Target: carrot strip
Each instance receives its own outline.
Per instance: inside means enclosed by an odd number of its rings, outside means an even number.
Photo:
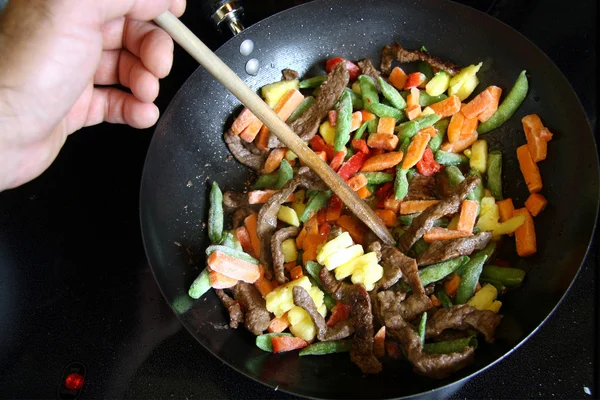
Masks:
[[[384,324],[379,330],[374,337],[373,344],[373,355],[378,358],[384,357],[385,355],[385,346],[386,328]]]
[[[402,202],[400,206],[400,214],[410,214],[424,211],[426,209],[432,205],[437,204],[440,200],[407,200]]]
[[[340,322],[345,320],[349,317],[351,310],[350,306],[339,301],[338,301],[336,305],[331,309],[331,315],[326,324],[330,327],[337,325]]]
[[[406,99],[407,107],[414,107],[416,106],[420,108],[420,90],[416,87],[414,87],[410,89],[410,93],[408,94]]]
[[[343,204],[341,200],[338,196],[334,195],[330,198],[326,212],[326,221],[331,222],[337,221],[341,215],[342,207],[343,209]]]
[[[491,118],[493,114],[497,111],[502,91],[502,89],[496,86],[490,86],[485,90],[490,92],[492,98],[492,102],[488,106],[483,112],[479,114],[478,118],[481,123],[485,122]]]
[[[553,135],[546,127],[545,127],[540,130],[539,135],[542,140],[549,141],[552,139]]]
[[[541,132],[544,127],[538,115],[534,114],[530,114],[522,118],[522,123],[530,153],[534,162],[538,162],[546,159],[547,153],[547,141],[541,137]]]
[[[302,270],[302,266],[297,266],[291,270],[290,271],[290,276],[292,280],[294,280],[302,278],[304,275]]]
[[[231,127],[231,131],[236,135],[240,135],[243,130],[253,121],[258,119],[249,109],[244,107],[240,114],[236,118]]]
[[[531,215],[535,217],[545,208],[548,202],[546,198],[542,195],[538,193],[532,193],[529,197],[525,202],[525,206]]]
[[[430,137],[429,132],[422,130],[415,135],[409,145],[403,160],[402,163],[402,168],[407,170],[417,164],[420,159],[422,158],[428,143],[429,143]]]
[[[400,90],[403,90],[407,79],[407,74],[399,67],[395,67],[391,72],[388,79],[391,85],[392,84],[396,89]]]
[[[216,271],[210,269],[209,276],[209,281],[212,288],[217,289],[225,289],[230,288],[234,286],[239,282],[238,279],[231,278]]]
[[[376,119],[376,115],[365,110],[361,110],[362,120],[362,122],[366,122],[367,121]]]
[[[459,111],[459,112],[453,114],[450,120],[447,130],[448,141],[451,143],[454,143],[460,140],[460,136],[465,117],[463,113]]]
[[[342,215],[336,222],[337,225],[348,232],[355,243],[363,244],[364,240],[365,230],[364,226],[357,220],[347,215]]]
[[[533,160],[529,150],[529,145],[521,145],[517,150],[517,156],[519,163],[519,165],[530,193],[535,193],[539,192],[542,188],[542,181],[538,166]]]
[[[441,306],[441,302],[440,301],[436,296],[432,294],[430,297],[432,304],[435,307],[439,307]]]
[[[426,242],[431,243],[435,241],[442,240],[448,240],[466,237],[471,235],[471,233],[463,231],[447,229],[448,228],[433,227],[425,233],[423,237]]]
[[[460,135],[460,139],[467,139],[471,137],[476,131],[479,122],[477,118],[472,118],[470,119],[465,117],[465,118],[462,125]]]
[[[256,190],[248,192],[248,200],[249,204],[262,204],[269,200],[274,194],[280,192],[277,190],[266,189],[264,190]],[[291,202],[295,200],[295,195],[292,193],[285,202]]]
[[[255,282],[254,284],[255,286],[259,291],[263,298],[274,289],[273,284],[271,281],[263,277]]]
[[[251,121],[247,127],[240,133],[240,138],[245,141],[249,143],[253,141],[256,137],[263,125],[263,124],[257,117],[256,119]]]
[[[368,183],[367,178],[362,174],[358,173],[346,181],[347,183],[353,191],[357,191],[362,188],[366,186]]]
[[[431,139],[437,135],[437,131],[435,127],[431,126],[421,129],[421,132],[427,133]]]
[[[396,120],[394,118],[384,117],[379,119],[377,129],[377,133],[395,134],[394,133],[394,129],[396,124]]]
[[[289,272],[292,268],[296,267],[296,261],[292,261],[284,264],[285,269]]]
[[[251,255],[256,258],[256,255],[254,254],[254,250],[248,231],[245,226],[241,226],[236,229],[236,235],[238,240],[239,240],[243,250],[247,253]]]
[[[228,255],[219,251],[215,251],[207,258],[207,263],[211,270],[218,272],[230,278],[243,281],[249,283],[254,283],[260,278],[260,272],[258,266],[248,262]]]
[[[400,208],[401,206],[402,200],[398,200],[392,195],[385,199],[383,207],[386,209],[390,210],[397,214],[398,213],[400,212]]]
[[[397,219],[396,215],[393,210],[385,209],[375,209],[374,211],[381,219],[387,227],[393,227],[396,223]]]
[[[486,89],[473,98],[470,102],[466,104],[462,110],[462,112],[467,119],[472,119],[476,118],[489,107],[493,104],[494,98],[491,93],[491,92]]]
[[[525,216],[525,221],[515,232],[516,246],[517,254],[522,257],[529,256],[537,252],[536,240],[536,236],[533,218],[525,207],[514,211],[513,216],[521,215]]]
[[[442,118],[448,117],[460,111],[461,106],[461,102],[457,95],[453,95],[439,102],[433,104],[429,106],[434,112]]]
[[[477,217],[477,213],[479,205],[477,201],[473,200],[464,200],[462,204],[459,218],[457,228],[458,231],[466,232],[470,234],[472,233],[475,223]]]
[[[365,161],[360,171],[363,172],[371,172],[382,171],[386,169],[391,168],[399,164],[403,157],[403,152],[390,152],[371,157]]]
[[[361,125],[363,121],[363,117],[361,111],[357,111],[351,114],[351,132],[357,130]]]
[[[270,151],[269,156],[268,156],[264,166],[263,173],[267,174],[272,172],[276,170],[279,166],[287,150],[286,148],[277,148]]]
[[[462,152],[468,148],[478,139],[478,134],[475,130],[471,136],[467,138],[462,138],[454,143],[446,142],[441,145],[440,149],[447,152],[458,153]]]
[[[461,279],[459,275],[457,274],[452,274],[450,278],[444,282],[444,288],[448,296],[453,297],[456,293],[458,289]]]
[[[304,99],[304,97],[299,90],[294,89],[290,89],[279,101],[273,110],[278,116],[281,120],[286,121],[297,107],[301,104]],[[259,136],[268,136],[270,132],[268,128],[264,124],[260,130]]]
[[[500,222],[504,222],[511,218],[512,218],[514,210],[515,210],[512,199],[510,198],[506,198],[506,199],[495,202],[498,207],[499,212]]]
[[[415,105],[408,107],[405,109],[406,115],[409,120],[413,120],[417,118],[421,115],[422,111],[420,105]]]
[[[303,250],[302,256],[303,264],[305,264],[309,261],[313,261],[316,259],[318,246],[323,243],[326,239],[326,237],[322,237],[318,232],[312,233],[306,235],[305,239],[303,241]]]
[[[278,318],[273,318],[270,322],[268,326],[267,331],[271,333],[280,333],[287,329],[290,325],[289,321],[286,314],[285,313],[282,317]]]
[[[303,242],[308,234],[318,234],[318,226],[317,215],[312,216],[306,223],[304,223],[303,227],[299,235],[297,236],[296,241],[297,248],[303,249]]]
[[[381,133],[372,133],[368,138],[367,145],[372,148],[377,148],[390,151],[396,149],[398,144],[399,140],[397,136],[393,134]]]
[[[356,191],[357,195],[362,199],[364,199],[370,196],[371,196],[371,192],[368,190],[366,186],[364,186]]]
[[[244,225],[246,228],[249,235],[253,250],[254,256],[258,258],[261,252],[260,249],[260,241],[257,234],[257,213],[253,213],[246,217],[244,221]]]

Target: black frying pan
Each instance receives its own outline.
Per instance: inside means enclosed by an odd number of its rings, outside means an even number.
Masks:
[[[267,385],[300,395],[325,398],[388,398],[427,393],[466,378],[500,360],[532,334],[560,302],[576,275],[585,256],[596,221],[599,193],[598,160],[591,130],[579,101],[563,74],[535,45],[505,25],[482,13],[454,3],[437,1],[382,1],[347,0],[343,1],[317,1],[285,11],[256,24],[222,46],[216,53],[254,89],[279,79],[282,68],[293,68],[303,75],[321,73],[325,60],[333,56],[341,56],[354,60],[369,56],[378,66],[381,48],[397,39],[405,48],[417,48],[424,44],[430,52],[463,65],[483,61],[480,89],[494,83],[508,90],[523,68],[531,74],[529,95],[515,116],[501,128],[484,136],[492,149],[502,149],[504,156],[504,180],[506,194],[522,205],[528,194],[516,161],[515,149],[525,142],[520,120],[525,114],[538,113],[556,135],[549,145],[548,159],[540,165],[549,206],[536,221],[539,253],[514,265],[528,271],[526,283],[502,299],[504,318],[498,330],[496,343],[481,345],[471,366],[445,380],[432,380],[415,375],[407,362],[385,362],[383,374],[364,378],[347,354],[300,358],[295,354],[269,355],[254,347],[254,336],[244,330],[225,329],[229,318],[218,300],[211,292],[196,302],[187,297],[187,289],[204,265],[203,250],[209,243],[206,232],[208,182],[216,179],[226,190],[242,190],[251,172],[230,157],[221,135],[240,103],[201,68],[193,74],[175,97],[159,124],[148,152],[141,189],[141,221],[146,250],[156,278],[167,301],[193,336],[213,354],[242,373]],[[258,76],[246,75],[244,65],[248,58],[238,53],[240,43],[248,37],[255,42],[254,56],[263,65]]]

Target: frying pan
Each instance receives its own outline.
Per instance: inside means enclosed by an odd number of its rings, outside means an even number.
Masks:
[[[163,295],[189,332],[209,351],[236,370],[266,385],[297,395],[322,398],[387,398],[423,395],[458,383],[497,362],[515,349],[541,325],[559,303],[572,283],[586,254],[596,221],[599,195],[598,160],[592,133],[580,103],[568,82],[556,66],[534,45],[512,29],[487,15],[455,3],[432,0],[408,1],[369,1],[368,7],[362,0],[314,1],[285,11],[254,25],[226,43],[216,53],[254,89],[278,79],[283,68],[293,68],[303,75],[323,73],[324,60],[339,55],[352,60],[369,57],[378,65],[382,47],[396,40],[409,49],[425,45],[431,53],[464,65],[483,61],[479,89],[494,83],[508,91],[521,70],[526,69],[531,76],[529,94],[513,118],[500,128],[484,136],[492,149],[501,149],[504,156],[503,180],[506,194],[520,207],[529,195],[516,161],[516,148],[525,143],[520,120],[525,114],[538,113],[555,135],[549,146],[547,160],[539,164],[549,206],[536,220],[538,253],[526,259],[520,259],[509,253],[514,246],[505,246],[514,266],[528,271],[523,286],[503,297],[503,319],[494,344],[480,344],[473,365],[444,380],[434,380],[417,376],[406,361],[386,362],[380,375],[364,377],[346,354],[299,358],[296,353],[275,355],[265,353],[254,346],[254,336],[244,330],[227,329],[228,316],[212,291],[194,302],[187,295],[187,289],[204,265],[203,249],[209,244],[206,228],[209,183],[215,180],[226,190],[243,190],[252,172],[231,158],[221,134],[232,122],[231,114],[240,109],[239,102],[200,67],[194,72],[175,97],[158,125],[147,155],[141,187],[141,224],[147,255]],[[257,76],[247,75],[244,67],[248,57],[239,54],[239,46],[244,39],[252,39],[256,45],[252,56],[260,60],[261,68]]]

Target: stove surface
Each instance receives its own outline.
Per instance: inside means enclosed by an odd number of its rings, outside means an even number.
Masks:
[[[136,131],[127,127],[103,124],[72,135],[52,167],[39,178],[23,187],[0,194],[0,398],[56,398],[66,366],[74,362],[84,363],[87,373],[81,398],[290,398],[287,394],[275,391],[239,374],[212,356],[187,333],[163,300],[146,260],[140,234],[138,211],[139,186],[145,155],[153,130]],[[578,277],[562,304],[533,337],[504,360],[452,391],[439,394],[451,398],[596,398],[597,295],[598,242],[596,238]],[[487,12],[516,29],[535,43],[558,65],[579,95],[596,135],[596,1],[581,1],[567,13],[560,1],[465,0],[460,2]],[[157,103],[162,111],[196,66],[195,62],[177,47],[173,72],[163,82]],[[207,20],[202,1],[188,0],[188,9],[182,20],[214,50],[228,38],[217,33]],[[245,1],[247,25],[304,1]]]

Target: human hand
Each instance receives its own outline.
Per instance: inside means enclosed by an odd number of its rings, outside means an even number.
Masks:
[[[185,0],[11,0],[0,18],[0,191],[20,185],[38,176],[48,167],[57,155],[68,135],[83,127],[103,122],[126,123],[135,128],[146,128],[155,124],[159,116],[159,110],[153,103],[159,93],[159,80],[168,74],[172,65],[174,44],[168,34],[149,21],[168,9],[178,17],[185,11]],[[131,94],[115,88],[100,86],[118,84],[130,88]]]

